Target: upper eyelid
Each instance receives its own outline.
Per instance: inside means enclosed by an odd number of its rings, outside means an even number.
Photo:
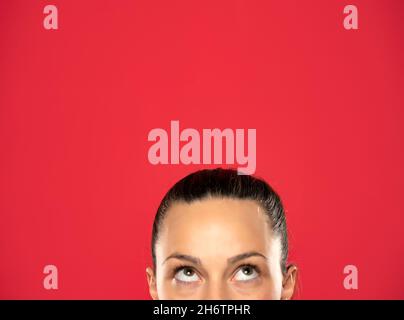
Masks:
[[[185,266],[179,266],[174,268],[174,272],[176,273],[181,270],[186,269],[191,269],[195,271],[195,268],[191,266],[187,266],[183,265]]]
[[[236,275],[241,268],[246,267],[251,267],[256,271],[258,275],[261,275],[261,271],[259,267],[255,265],[247,263],[245,263],[240,265],[239,265],[232,274],[232,278]]]
[[[179,259],[181,261],[177,267],[174,267],[175,272],[177,272],[181,269],[185,268],[189,268],[195,271],[200,277],[201,278],[205,277],[207,274],[206,270],[200,265],[195,265],[191,262],[186,261],[182,261]],[[185,262],[189,262],[187,264],[183,263]]]
[[[244,267],[251,267],[260,275],[262,274],[261,270],[256,264],[246,262],[242,263],[238,264],[236,268],[230,273],[232,279],[240,269]],[[188,268],[193,270],[198,276],[201,279],[205,278],[205,275],[201,272],[194,266],[190,265],[187,265],[183,264],[185,265],[180,265],[174,268],[173,276],[175,276],[180,270]]]
[[[198,270],[197,271],[195,267],[187,265],[181,265],[183,266],[179,266],[175,268],[174,269],[174,276],[180,271],[184,269],[192,269],[198,276],[198,278],[202,279],[201,273]]]
[[[235,270],[239,269],[239,268],[247,266],[252,267],[257,270],[260,270],[260,268],[257,263],[253,262],[251,262],[250,258],[248,258],[243,261],[239,261],[236,265]],[[234,269],[234,266],[233,267]]]

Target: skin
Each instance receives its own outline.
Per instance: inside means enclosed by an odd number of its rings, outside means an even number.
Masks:
[[[182,202],[174,202],[166,213],[156,246],[156,271],[149,266],[146,270],[150,295],[154,300],[179,299],[213,299],[217,300],[226,299],[292,299],[296,286],[297,268],[293,265],[289,265],[284,275],[281,269],[281,244],[279,236],[275,235],[271,229],[268,218],[259,204],[252,200],[221,198],[213,198],[209,197],[189,204]]]

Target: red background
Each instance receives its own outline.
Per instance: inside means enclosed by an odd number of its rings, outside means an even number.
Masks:
[[[286,208],[290,232],[291,258],[301,268],[300,299],[318,299],[404,298],[403,251],[403,135],[404,131],[403,90],[403,1],[353,1],[359,10],[359,30],[348,31],[343,28],[343,8],[351,1],[145,1],[29,1],[1,0],[0,8],[0,298],[79,299],[87,298],[148,299],[145,269],[150,262],[150,237],[152,221],[159,202],[170,186],[184,175],[204,166],[166,165],[153,166],[148,161],[148,132],[160,127],[169,131],[170,120],[180,120],[180,128],[257,128],[257,175],[263,177],[280,193]],[[59,8],[59,31],[48,31],[43,28],[43,7],[52,3]],[[54,263],[59,269],[59,290],[43,289],[43,266]],[[346,264],[355,264],[359,271],[359,290],[345,290],[343,269]]]

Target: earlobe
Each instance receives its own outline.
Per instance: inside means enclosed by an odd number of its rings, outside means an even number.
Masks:
[[[154,270],[152,268],[148,267],[146,270],[147,279],[149,287],[149,291],[150,295],[153,300],[158,300],[157,289],[156,283],[155,274]]]
[[[292,299],[295,293],[296,288],[297,284],[297,279],[298,271],[297,266],[292,264],[287,267],[287,270],[284,276],[283,282],[282,285],[282,290],[281,299],[284,300],[288,300]]]

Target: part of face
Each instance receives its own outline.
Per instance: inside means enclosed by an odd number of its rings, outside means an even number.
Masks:
[[[288,274],[282,274],[281,265],[281,242],[279,236],[274,235],[262,207],[256,201],[225,198],[207,198],[188,204],[184,202],[174,202],[166,213],[155,249],[156,255],[156,273],[148,267],[147,271],[150,293],[153,299],[288,299],[293,295],[296,271],[294,267],[288,269]],[[252,255],[243,258],[244,254]]]

